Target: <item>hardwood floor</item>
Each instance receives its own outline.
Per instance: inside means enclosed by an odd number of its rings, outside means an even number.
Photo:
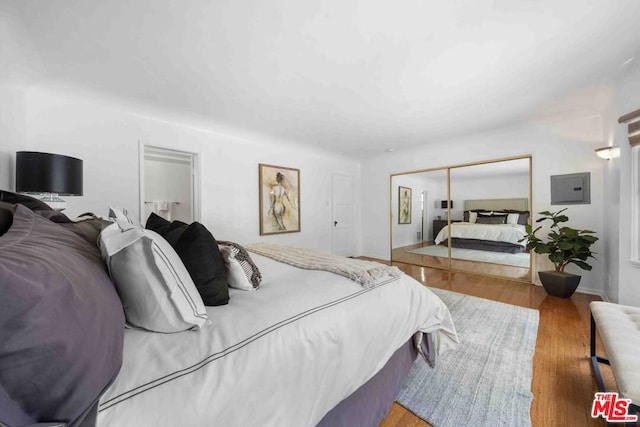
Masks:
[[[589,354],[589,332],[590,324],[589,301],[600,300],[598,296],[576,293],[569,300],[548,296],[542,287],[507,280],[442,270],[395,262],[384,262],[396,266],[422,283],[430,286],[539,310],[540,314],[539,329],[533,363],[533,373],[532,390],[534,397],[531,408],[532,426],[605,426],[603,419],[591,419],[590,414],[592,402],[596,388],[591,369]],[[383,427],[405,427],[430,426],[396,403],[381,425]],[[615,382],[608,367],[602,367],[605,383],[609,390],[615,390]],[[599,353],[603,353],[602,346],[598,343]]]
[[[452,259],[451,264],[451,269],[461,271],[478,274],[514,278],[529,281],[529,268],[466,260],[458,259]],[[448,259],[440,257],[410,253],[409,250],[423,247],[433,245],[433,242],[424,242],[392,249],[392,257],[393,261],[422,266],[448,269]]]

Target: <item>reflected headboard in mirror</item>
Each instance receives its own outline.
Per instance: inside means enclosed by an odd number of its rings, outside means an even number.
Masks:
[[[475,210],[487,210],[492,211],[507,210],[528,211],[528,198],[506,198],[504,199],[487,199],[465,200],[464,203],[464,211]]]

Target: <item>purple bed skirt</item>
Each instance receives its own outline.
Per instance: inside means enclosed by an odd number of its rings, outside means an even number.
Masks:
[[[526,251],[523,246],[506,242],[499,242],[474,239],[452,238],[452,247],[459,248],[471,249],[507,253],[521,253]],[[440,244],[447,246],[446,241]]]
[[[372,378],[325,415],[318,425],[322,427],[378,426],[388,413],[394,400],[403,385],[412,365],[418,354],[412,338],[396,351],[382,369]]]

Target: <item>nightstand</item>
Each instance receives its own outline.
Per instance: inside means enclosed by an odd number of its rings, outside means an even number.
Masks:
[[[432,240],[435,240],[436,235],[437,236],[441,229],[445,227],[448,223],[448,221],[444,219],[434,219],[433,222],[433,231]],[[452,220],[451,222],[453,223],[460,222],[459,220]]]

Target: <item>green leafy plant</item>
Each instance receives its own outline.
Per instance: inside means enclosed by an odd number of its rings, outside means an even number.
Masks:
[[[564,272],[565,267],[569,264],[574,264],[583,269],[588,271],[593,268],[586,262],[590,258],[595,258],[590,248],[598,239],[595,235],[595,231],[585,230],[578,230],[560,224],[568,222],[569,218],[563,214],[566,208],[556,212],[543,211],[538,214],[544,216],[535,222],[540,223],[548,220],[552,222],[547,238],[546,242],[535,235],[543,226],[539,226],[534,230],[531,225],[526,225],[526,231],[527,235],[519,241],[527,241],[526,250],[533,250],[539,254],[548,254],[548,258],[555,266],[555,271],[560,272]]]

